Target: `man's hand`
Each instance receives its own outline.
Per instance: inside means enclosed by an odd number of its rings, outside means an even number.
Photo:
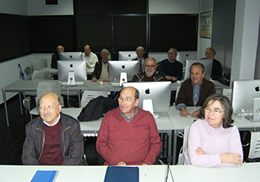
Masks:
[[[90,81],[95,82],[97,82],[97,80],[98,79],[94,78]]]
[[[166,79],[172,81],[177,81],[177,78],[173,76],[165,76]]]
[[[197,117],[200,112],[200,110],[196,110],[198,111],[194,111],[191,115],[193,118],[197,118]]]
[[[227,153],[223,154],[220,154],[222,164],[223,163],[227,163],[237,165],[241,165],[243,161],[242,162],[241,156],[240,154],[232,153]]]
[[[187,116],[191,114],[186,110],[186,108],[185,107],[181,107],[180,110],[180,116],[183,117],[189,117]]]

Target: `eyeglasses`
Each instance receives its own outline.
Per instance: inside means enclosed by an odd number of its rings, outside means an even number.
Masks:
[[[120,96],[118,99],[118,100],[122,102],[122,101],[131,102],[135,100],[129,97],[124,98]]]
[[[205,112],[210,112],[208,113],[212,112],[214,114],[219,114],[225,112],[220,110],[221,109],[215,108],[211,110],[209,107],[206,107],[205,110]]]
[[[48,111],[51,111],[58,107],[60,104],[56,105],[58,106],[54,106],[50,105],[46,107],[42,106],[39,107],[40,112],[41,111],[45,111],[46,108]]]
[[[145,65],[145,67],[147,67],[150,68],[148,67],[154,68],[156,66],[154,65]]]

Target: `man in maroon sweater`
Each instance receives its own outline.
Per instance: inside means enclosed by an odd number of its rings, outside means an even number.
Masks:
[[[84,145],[83,141],[83,137],[80,130],[79,122],[75,119],[60,112],[62,107],[59,101],[59,97],[53,93],[47,93],[40,98],[39,105],[40,117],[38,117],[33,120],[26,125],[26,136],[25,141],[23,147],[23,151],[22,158],[23,164],[30,165],[80,165],[84,164],[83,157]]]
[[[143,110],[137,106],[139,102],[139,91],[132,87],[128,87],[121,90],[119,98],[119,108],[110,111],[104,116],[99,132],[96,144],[97,151],[105,160],[104,165],[150,165],[154,163],[156,158],[160,154],[161,143],[157,127],[153,116],[148,112]]]

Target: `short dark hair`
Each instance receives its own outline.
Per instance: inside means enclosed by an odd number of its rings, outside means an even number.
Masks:
[[[134,95],[135,99],[139,99],[139,90],[134,87],[130,86],[128,87],[126,87],[122,89],[121,88],[120,95],[122,91],[127,88],[133,88],[135,90],[135,94]]]
[[[196,62],[192,64],[190,68],[190,72],[191,74],[191,70],[193,66],[201,66],[202,70],[202,73],[206,72],[205,71],[205,67],[202,63],[198,62]]]
[[[223,128],[227,128],[232,127],[234,122],[232,118],[233,111],[231,101],[226,96],[219,94],[214,94],[210,96],[204,101],[204,102],[200,110],[200,113],[198,114],[198,118],[203,119],[205,118],[205,109],[210,101],[216,102],[214,101],[219,101],[222,106],[224,109],[224,113],[223,122],[222,124]]]

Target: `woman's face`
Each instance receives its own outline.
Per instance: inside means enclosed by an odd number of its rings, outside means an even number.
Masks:
[[[219,101],[214,101],[210,100],[208,103],[206,108],[205,109],[205,113],[204,113],[206,121],[210,124],[209,125],[213,127],[214,128],[220,128],[223,122],[224,114],[224,109]]]

